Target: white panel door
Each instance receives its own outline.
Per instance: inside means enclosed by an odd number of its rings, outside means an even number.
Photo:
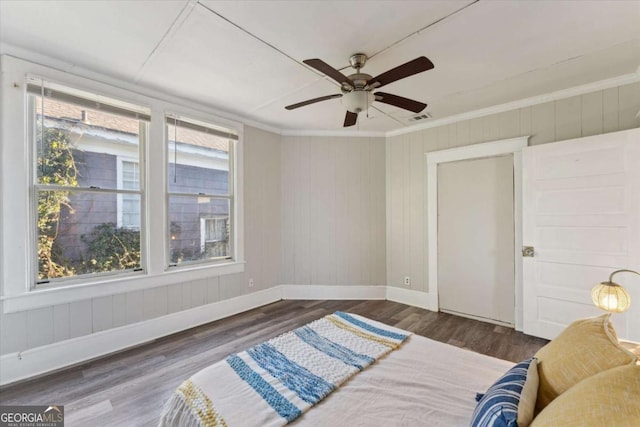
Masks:
[[[640,129],[625,131],[530,147],[523,150],[523,244],[535,247],[535,257],[523,259],[523,316],[525,333],[551,339],[561,332],[567,324],[578,318],[602,314],[591,302],[590,291],[595,284],[607,280],[610,273],[617,269],[640,270]],[[640,341],[640,281],[638,276],[624,273],[615,276],[615,280],[630,292],[632,305],[627,313],[612,316],[619,337]]]
[[[513,326],[515,318],[514,225],[514,198],[513,155],[442,163],[438,165],[438,288],[439,306],[441,310],[500,322]]]

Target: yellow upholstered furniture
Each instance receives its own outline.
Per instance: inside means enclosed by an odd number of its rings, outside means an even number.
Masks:
[[[575,385],[552,401],[545,409],[536,416],[530,427],[636,427],[640,426],[640,365],[627,365],[609,369],[585,379]]]
[[[639,358],[640,358],[640,343],[622,340],[618,341],[622,347],[628,350]],[[639,360],[635,363],[640,365],[640,360]]]
[[[635,363],[637,357],[629,351],[619,345],[616,334],[609,320],[610,313],[597,317],[578,320],[569,325],[559,336],[538,351],[535,356],[538,360],[539,385],[535,411],[539,413],[557,397],[581,381],[603,371],[616,367]]]

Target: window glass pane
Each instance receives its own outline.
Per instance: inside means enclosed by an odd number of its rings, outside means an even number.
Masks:
[[[229,220],[230,200],[211,197],[185,196],[171,196],[169,202],[170,262],[173,264],[219,258],[227,258],[231,257],[230,238],[230,224]]]
[[[136,165],[139,159],[140,131],[141,123],[146,124],[137,119],[104,112],[46,97],[30,95],[33,114],[31,125],[36,145],[37,159],[37,183],[85,187],[97,187],[105,189],[122,189],[125,181],[117,178],[117,157],[122,156],[134,160]],[[129,172],[135,175],[138,185],[127,189],[139,190],[139,170]]]
[[[43,280],[87,274],[119,271],[140,268],[140,231],[117,226],[117,197],[122,195],[111,193],[72,190],[64,191],[39,190],[38,195],[37,237],[38,241],[38,280]],[[132,203],[140,204],[140,195],[127,195]]]
[[[168,154],[169,163],[168,172],[168,184],[169,192],[178,193],[225,195],[230,194],[229,177],[229,150],[230,144],[228,139],[220,136],[203,132],[188,128],[173,125],[171,119],[167,118]]]

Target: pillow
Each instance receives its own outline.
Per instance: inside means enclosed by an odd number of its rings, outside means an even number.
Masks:
[[[491,386],[484,395],[478,394],[476,398],[478,403],[473,413],[471,427],[505,427],[510,426],[527,427],[533,418],[538,383],[537,362],[535,358],[531,358],[517,364]]]
[[[597,317],[578,320],[569,325],[560,335],[538,351],[535,356],[538,360],[539,386],[535,411],[539,412],[558,396],[582,380],[605,370],[623,365],[634,364],[637,357],[619,345],[616,334],[609,320],[610,313]]]
[[[580,382],[552,401],[533,421],[530,427],[566,427],[603,426],[630,427],[640,425],[640,364],[613,368],[590,377]]]

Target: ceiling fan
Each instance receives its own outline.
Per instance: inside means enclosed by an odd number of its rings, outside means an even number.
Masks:
[[[427,104],[399,96],[383,92],[373,92],[373,90],[396,81],[434,68],[433,63],[427,58],[422,56],[385,72],[375,77],[360,72],[368,59],[365,54],[357,53],[350,57],[351,67],[355,69],[357,73],[346,76],[320,59],[310,59],[302,61],[307,65],[321,72],[341,84],[341,94],[334,94],[308,100],[284,107],[291,110],[315,103],[340,97],[347,110],[344,122],[344,127],[354,126],[357,121],[358,113],[369,108],[374,101],[385,103],[417,113],[426,108]]]

